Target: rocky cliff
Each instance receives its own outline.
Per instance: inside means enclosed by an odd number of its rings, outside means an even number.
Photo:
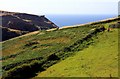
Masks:
[[[2,26],[0,29],[3,29],[4,32],[2,34],[2,38],[3,38],[2,41],[9,39],[13,37],[15,37],[26,33],[31,32],[38,30],[45,30],[53,28],[58,28],[58,26],[56,25],[48,19],[43,15],[40,16],[31,14],[24,13],[10,12],[4,11],[0,11],[0,15],[1,21],[0,26]],[[21,34],[8,34],[8,29],[9,29],[17,30],[21,32],[18,32]],[[5,36],[7,35],[6,34],[8,35],[7,36],[10,35],[8,38],[3,36]],[[27,31],[25,33],[21,31]],[[6,32],[6,30],[4,29],[7,29],[7,33]],[[9,31],[9,33],[10,33],[10,30]],[[4,26],[5,28],[3,28]]]

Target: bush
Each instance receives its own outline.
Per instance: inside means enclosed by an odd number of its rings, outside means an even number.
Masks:
[[[49,56],[48,56],[47,60],[49,61],[50,60],[59,60],[60,59],[57,55],[53,54]]]
[[[29,64],[23,64],[14,68],[7,71],[6,72],[4,76],[3,75],[3,79],[26,79],[27,77],[27,79],[36,75],[36,72],[41,71],[45,70],[44,69],[43,67],[42,69],[42,64],[44,63],[37,60],[34,61]]]
[[[64,50],[64,52],[68,52],[72,50],[71,49],[70,47],[65,47]]]

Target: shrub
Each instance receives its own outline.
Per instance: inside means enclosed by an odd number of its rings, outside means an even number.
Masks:
[[[64,50],[64,52],[68,52],[71,51],[70,47],[65,47]]]
[[[34,61],[29,64],[23,64],[19,66],[15,67],[14,68],[7,71],[6,72],[4,76],[3,75],[3,79],[24,79],[29,78],[36,75],[36,72],[41,71],[45,70],[44,69],[43,67],[42,69],[42,64],[44,63],[37,60],[36,60]]]
[[[59,60],[60,59],[57,55],[53,54],[49,55],[51,56],[48,56],[47,60],[49,61],[50,60]]]

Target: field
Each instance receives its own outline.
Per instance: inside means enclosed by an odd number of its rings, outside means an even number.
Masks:
[[[37,77],[118,77],[118,30],[116,29],[112,30],[111,32],[107,32],[107,31],[103,33],[100,33],[97,37],[97,39],[95,39],[95,43],[82,51],[76,52],[77,53],[73,56],[69,57],[66,59],[60,62],[59,63],[52,66],[45,71],[44,71],[40,73],[39,73]]]
[[[60,29],[56,29],[45,31],[39,31],[15,38],[5,41],[1,43],[0,44],[2,44],[2,57],[0,61],[2,61],[2,65],[3,79],[7,78],[8,77],[25,79],[23,78],[31,78],[37,76],[85,76],[89,77],[90,76],[117,76],[117,60],[118,60],[117,56],[118,54],[117,49],[118,37],[117,28],[113,28],[108,32],[107,30],[110,25],[116,24],[119,20],[119,18],[111,20],[110,20],[103,22],[98,22],[79,26],[67,28]],[[99,71],[97,70],[101,70],[101,71],[97,73],[93,72],[94,71]],[[83,71],[79,71],[79,69],[83,69]],[[110,70],[113,71],[109,74]],[[68,71],[70,73],[65,73]],[[103,70],[106,69],[106,72]]]
[[[10,64],[13,63],[20,61],[29,59],[34,58],[40,57],[47,56],[51,54],[60,50],[66,46],[67,46],[77,40],[78,39],[74,37],[76,37],[81,38],[87,34],[90,29],[91,31],[92,27],[80,27],[78,28],[73,28],[72,30],[70,29],[62,30],[58,31],[46,32],[42,32],[38,34],[33,35],[21,38],[19,38],[16,40],[12,39],[14,40],[6,41],[8,42],[3,43],[3,57],[5,60],[3,62],[3,66],[10,63]],[[11,56],[9,55],[15,55],[13,56],[9,57]]]

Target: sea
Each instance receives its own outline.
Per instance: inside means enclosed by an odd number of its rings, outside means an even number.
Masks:
[[[63,15],[46,15],[47,18],[53,22],[58,26],[61,27],[65,26],[69,26],[83,24],[91,22],[94,22],[106,19],[111,18],[117,17],[117,15],[65,15],[61,14]]]

